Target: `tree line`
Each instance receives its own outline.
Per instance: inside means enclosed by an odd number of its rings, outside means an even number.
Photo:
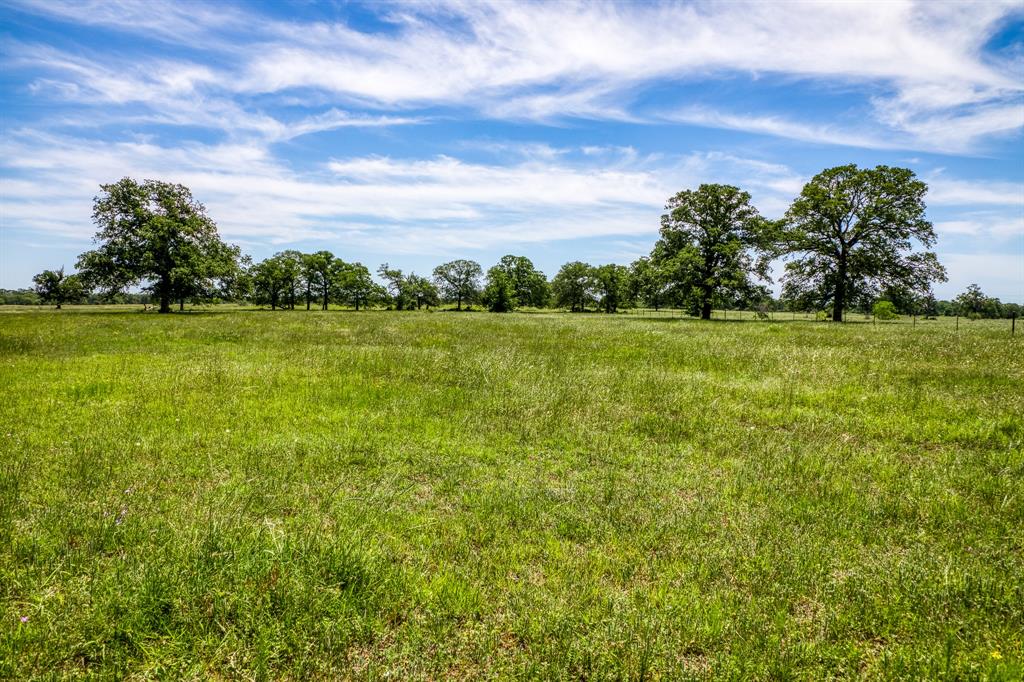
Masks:
[[[930,248],[937,241],[932,224],[925,218],[925,184],[908,169],[883,166],[862,169],[852,164],[824,170],[809,181],[781,219],[767,219],[753,206],[750,194],[731,185],[705,184],[670,197],[652,253],[628,265],[594,265],[578,261],[566,263],[550,281],[524,256],[507,255],[485,272],[476,261],[461,259],[438,265],[428,277],[382,264],[373,275],[362,263],[346,261],[325,250],[309,253],[288,249],[257,263],[221,239],[204,206],[181,184],[127,178],[103,186],[93,205],[96,248],[79,255],[76,274],[46,270],[33,278],[38,301],[57,305],[83,300],[123,300],[132,287],[141,287],[163,314],[188,303],[242,300],[275,309],[326,309],[332,304],[361,309],[376,306],[408,311],[453,303],[458,310],[480,304],[494,312],[546,307],[613,313],[625,307],[680,308],[708,320],[714,307],[828,311],[832,320],[841,321],[844,310],[869,310],[882,299],[899,312],[929,314],[965,311],[980,317],[1013,314],[1020,307],[985,297],[975,285],[954,302],[935,301],[930,285],[946,279],[946,272]],[[786,259],[781,298],[771,297],[769,263],[778,258]]]

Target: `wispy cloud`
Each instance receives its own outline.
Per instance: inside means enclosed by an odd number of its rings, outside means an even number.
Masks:
[[[105,123],[157,124],[172,126],[196,126],[222,131],[231,137],[258,136],[270,141],[284,141],[307,134],[345,127],[380,127],[421,123],[425,118],[419,116],[354,113],[332,107],[318,113],[298,117],[289,121],[247,108],[228,95],[204,93],[205,87],[216,83],[219,77],[209,67],[191,62],[165,60],[127,67],[109,67],[89,58],[69,55],[48,46],[30,45],[7,42],[6,51],[13,55],[7,62],[14,66],[32,66],[50,75],[35,78],[29,85],[30,93],[72,100],[91,107],[76,115],[53,116],[37,123],[90,128]],[[142,109],[130,105],[145,105]],[[61,76],[74,80],[60,80]]]
[[[60,136],[25,133],[0,145],[4,158],[1,167],[14,176],[5,185],[5,217],[10,227],[79,238],[92,234],[88,219],[91,201],[100,184],[126,175],[184,182],[209,206],[227,237],[281,243],[340,234],[367,243],[388,239],[396,249],[426,241],[423,235],[430,234],[435,249],[452,242],[486,244],[565,239],[583,236],[650,233],[656,229],[658,210],[686,163],[678,163],[673,174],[655,168],[616,169],[532,160],[510,165],[473,164],[444,156],[426,160],[370,156],[334,160],[321,170],[298,174],[275,161],[265,148],[254,144],[190,145],[169,148],[145,142],[127,142],[113,145]]]
[[[701,107],[689,107],[684,109],[658,114],[663,120],[729,130],[768,135],[807,142],[877,149],[895,149],[920,147],[920,142],[916,143],[905,137],[901,140],[866,132],[858,132],[828,124],[813,124],[794,121],[779,116],[735,114]]]
[[[979,213],[973,212],[964,215],[962,219],[939,221],[935,223],[935,228],[940,235],[964,235],[983,238],[990,237],[1001,239],[1017,236],[1024,236],[1024,216],[995,213]]]
[[[202,105],[203,98],[292,92],[300,88],[330,94],[335,106],[404,110],[426,106],[470,106],[489,117],[548,121],[571,117],[629,121],[674,121],[809,141],[880,149],[901,148],[961,152],[973,150],[989,136],[1021,129],[1023,80],[1016,63],[981,56],[985,40],[1017,7],[1012,3],[995,2],[958,5],[947,3],[728,3],[666,4],[450,2],[398,6],[386,16],[392,30],[372,32],[343,23],[283,21],[221,5],[162,5],[124,0],[114,3],[18,4],[23,10],[188,43],[190,47],[209,44],[196,38],[200,30],[222,37],[242,26],[251,27],[212,67],[147,60],[130,73],[67,56],[50,55],[49,67],[65,71],[71,80],[39,79],[36,86],[66,98],[105,97],[112,101],[154,101],[166,109],[169,93],[184,96],[188,106]],[[849,130],[832,123],[794,121],[781,115],[749,114],[703,106],[683,107],[674,112],[647,111],[634,100],[639,89],[666,80],[697,82],[732,75],[757,77],[762,74],[869,87],[863,103],[877,130]]]
[[[244,30],[253,33],[264,22],[253,22],[253,15],[232,8],[225,3],[178,2],[171,0],[48,0],[41,2],[34,0],[8,0],[7,4],[24,12],[38,14],[67,22],[86,26],[107,28],[144,35],[148,38],[176,44],[189,44],[203,38],[205,47],[210,47],[210,39],[226,30]]]
[[[929,186],[929,191],[926,197],[927,202],[932,205],[957,206],[996,205],[1015,207],[1024,211],[1024,182],[986,181],[974,181],[952,178],[944,173],[933,173],[924,176]]]

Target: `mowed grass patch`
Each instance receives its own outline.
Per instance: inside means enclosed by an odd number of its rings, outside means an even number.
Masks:
[[[90,676],[190,678],[719,678],[1019,678],[1024,672],[1024,367],[1020,342],[995,323],[911,325],[710,322],[617,316],[237,311],[167,316],[117,313],[0,315],[0,423],[0,677]]]

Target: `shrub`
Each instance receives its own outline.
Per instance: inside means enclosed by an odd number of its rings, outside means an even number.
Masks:
[[[875,303],[873,307],[873,313],[876,319],[881,320],[893,320],[898,319],[899,316],[896,311],[895,305],[891,301],[881,300]]]

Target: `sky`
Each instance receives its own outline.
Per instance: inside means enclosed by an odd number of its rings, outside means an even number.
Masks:
[[[972,282],[1005,301],[1024,302],[1024,12],[1020,2],[723,3],[479,2],[163,2],[159,0],[4,0],[0,13],[0,288],[24,287],[43,268],[73,267],[77,255],[92,245],[91,207],[100,185],[128,176],[182,183],[206,206],[224,238],[259,260],[283,249],[325,250],[374,269],[383,262],[425,275],[443,261],[468,257],[488,267],[504,254],[526,255],[550,277],[568,260],[626,264],[651,251],[667,198],[705,182],[732,183],[750,192],[761,214],[777,219],[815,172],[845,163],[906,166],[928,183],[927,214],[938,234],[937,252],[950,277],[934,293],[950,299]]]

